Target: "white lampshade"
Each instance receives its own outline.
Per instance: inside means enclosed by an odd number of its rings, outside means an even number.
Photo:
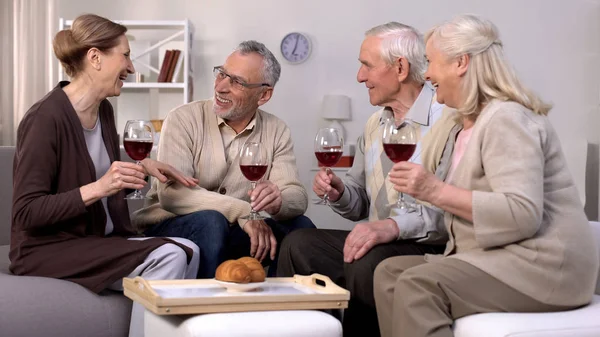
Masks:
[[[322,102],[321,111],[321,117],[325,119],[332,120],[351,120],[351,112],[350,107],[351,101],[349,97],[344,95],[325,95]]]

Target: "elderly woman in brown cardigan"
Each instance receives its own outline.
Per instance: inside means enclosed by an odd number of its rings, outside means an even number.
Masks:
[[[375,298],[382,336],[452,336],[452,324],[455,319],[472,314],[486,312],[540,312],[566,310],[587,304],[592,298],[599,263],[589,225],[555,131],[546,116],[550,107],[521,85],[505,58],[497,30],[492,23],[474,16],[460,16],[431,30],[426,36],[426,54],[430,63],[426,76],[437,88],[437,101],[457,109],[461,130],[456,139],[450,172],[445,181],[440,180],[417,164],[404,162],[396,164],[389,176],[396,189],[445,210],[444,222],[450,237],[443,256],[396,257],[383,261],[375,271]]]
[[[54,52],[73,81],[62,82],[43,98],[31,107],[19,125],[14,163],[14,188],[11,231],[10,268],[14,274],[57,278],[77,283],[94,292],[99,292],[105,288],[122,289],[121,278],[141,275],[148,279],[195,278],[198,267],[198,247],[189,240],[156,238],[147,239],[135,238],[125,198],[125,189],[139,189],[145,185],[145,175],[149,174],[163,181],[170,180],[188,186],[196,184],[196,180],[184,176],[170,166],[146,158],[141,165],[119,161],[119,144],[112,107],[106,98],[119,95],[125,77],[134,71],[124,27],[96,15],[82,15],[74,21],[71,29],[59,32],[54,39]],[[143,336],[143,309],[134,304],[130,329],[130,336]]]

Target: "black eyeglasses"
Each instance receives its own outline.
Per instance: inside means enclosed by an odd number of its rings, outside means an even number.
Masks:
[[[235,88],[239,90],[249,89],[261,87],[265,86],[270,87],[271,85],[267,83],[247,83],[238,77],[230,74],[226,73],[222,66],[217,66],[213,68],[213,73],[216,79],[220,81],[228,77],[231,85]]]

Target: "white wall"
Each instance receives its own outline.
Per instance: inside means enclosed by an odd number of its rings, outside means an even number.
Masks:
[[[220,64],[239,41],[247,39],[256,39],[266,44],[282,62],[282,77],[272,100],[265,106],[266,110],[280,116],[292,129],[299,169],[305,186],[310,189],[312,177],[309,169],[316,164],[312,150],[313,135],[322,121],[318,115],[320,101],[323,94],[338,91],[352,97],[352,122],[344,122],[349,140],[356,140],[368,116],[376,109],[370,106],[365,87],[355,81],[359,64],[357,58],[364,31],[375,25],[394,20],[408,24],[424,31],[433,25],[460,13],[473,13],[482,15],[493,20],[499,28],[506,51],[525,83],[556,105],[550,117],[569,152],[576,148],[570,144],[579,143],[584,148],[586,139],[596,145],[600,140],[596,127],[599,121],[598,111],[600,88],[598,84],[600,45],[600,0],[565,0],[561,1],[527,0],[482,1],[474,0],[421,0],[417,1],[365,0],[314,0],[294,1],[272,0],[249,1],[229,0],[143,0],[115,1],[58,0],[58,15],[69,19],[85,12],[91,12],[114,19],[176,19],[189,18],[195,27],[194,45],[195,99],[206,98],[212,95],[212,66]],[[291,65],[284,62],[279,51],[279,44],[284,35],[292,31],[299,31],[309,34],[313,43],[313,53],[308,61],[299,65]],[[320,208],[311,207],[308,214],[320,227],[341,227],[348,224]],[[571,171],[583,172],[583,163]],[[593,199],[593,209],[597,210],[598,201]],[[177,99],[169,98],[173,105],[178,103]],[[144,107],[145,101],[136,105]]]

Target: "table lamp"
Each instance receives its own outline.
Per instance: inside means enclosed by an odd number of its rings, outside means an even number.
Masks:
[[[344,128],[340,121],[344,121],[351,120],[351,112],[350,107],[351,101],[349,97],[344,95],[330,94],[323,97],[321,108],[321,114],[322,118],[327,120],[331,120],[330,128],[331,127],[339,130],[346,141],[346,137]]]

